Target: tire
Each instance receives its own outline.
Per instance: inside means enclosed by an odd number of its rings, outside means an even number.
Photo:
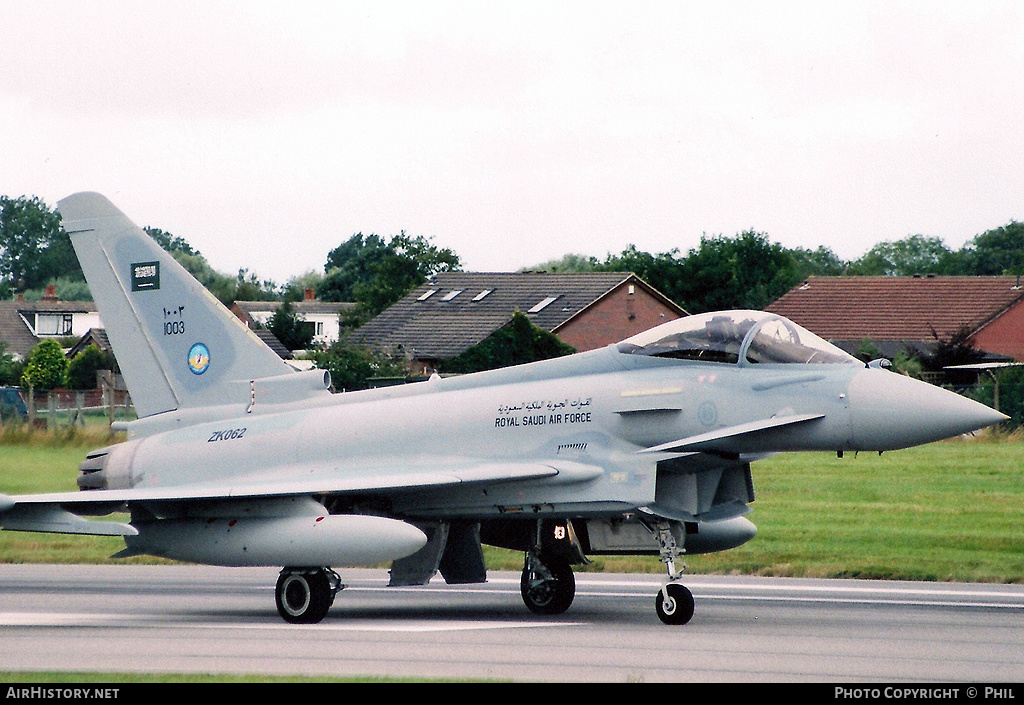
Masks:
[[[295,624],[311,624],[320,622],[326,615],[333,602],[334,594],[327,576],[323,569],[306,572],[282,572],[277,583],[275,594],[278,612],[285,621]]]
[[[547,615],[560,614],[566,611],[572,604],[575,594],[575,578],[570,565],[562,561],[553,561],[545,566],[552,575],[552,579],[539,581],[529,570],[524,569],[521,579],[521,592],[524,603],[534,614]]]
[[[659,618],[663,623],[671,625],[683,625],[689,622],[694,612],[694,601],[691,592],[684,586],[677,583],[670,583],[659,591],[655,601],[656,610]]]

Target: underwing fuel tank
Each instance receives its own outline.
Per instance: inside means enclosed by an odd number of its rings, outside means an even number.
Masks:
[[[122,555],[146,554],[209,565],[230,566],[342,566],[365,565],[396,560],[410,555],[426,545],[427,537],[421,530],[405,522],[371,515],[321,515],[311,516],[165,519],[138,524],[139,535],[125,538],[127,549]]]

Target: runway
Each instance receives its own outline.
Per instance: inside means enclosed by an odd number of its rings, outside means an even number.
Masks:
[[[239,673],[570,682],[837,682],[1021,683],[1024,679],[1024,586],[705,576],[686,576],[683,581],[695,593],[696,613],[689,625],[670,627],[658,621],[653,607],[661,576],[578,573],[576,600],[568,612],[555,618],[534,616],[521,604],[518,573],[492,572],[486,585],[446,586],[439,577],[423,588],[388,588],[386,570],[339,570],[347,587],[338,596],[326,620],[314,626],[291,626],[277,616],[272,593],[278,570],[169,566],[72,566],[0,565],[0,670]]]

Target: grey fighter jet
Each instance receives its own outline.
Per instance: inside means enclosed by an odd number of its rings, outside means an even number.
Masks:
[[[295,372],[102,195],[80,192],[61,201],[58,207],[89,283],[140,418],[125,425],[127,441],[89,453],[81,466],[77,492],[0,497],[0,526],[10,530],[123,536],[126,546],[117,556],[145,554],[220,566],[283,566],[276,588],[277,609],[287,622],[314,623],[324,618],[343,584],[334,567],[391,562],[392,585],[424,584],[439,572],[449,584],[486,581],[482,543],[524,552],[521,591],[526,606],[536,614],[559,614],[569,608],[576,592],[572,567],[600,554],[659,554],[669,577],[655,599],[656,612],[664,623],[685,624],[693,614],[693,595],[679,582],[682,555],[726,550],[750,540],[757,531],[747,517],[754,499],[751,462],[785,451],[887,451],[957,436],[999,422],[1005,416],[953,393],[861,362],[780,316],[757,311],[730,311],[682,318],[602,349],[516,367],[367,391],[332,394],[325,371]],[[127,511],[128,523],[90,518]]]

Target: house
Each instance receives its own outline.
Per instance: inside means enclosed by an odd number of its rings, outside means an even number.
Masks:
[[[958,277],[924,276],[920,277],[812,277],[791,290],[765,309],[784,316],[850,352],[856,352],[864,339],[869,339],[887,358],[906,348],[926,353],[934,349],[937,340],[948,341],[963,328],[976,349],[988,353],[990,358],[1024,361],[1024,288],[1019,277]]]
[[[357,330],[352,339],[382,350],[401,351],[412,359],[414,369],[427,370],[435,368],[439,362],[457,356],[507,324],[517,310],[526,314],[533,323],[579,351],[595,349],[621,340],[665,322],[688,315],[686,311],[631,273],[479,273],[447,272],[438,274]]]
[[[295,314],[312,328],[314,344],[327,344],[338,340],[340,333],[340,314],[354,308],[356,304],[346,303],[323,302],[316,299],[312,290],[306,290],[304,300],[291,304]],[[276,301],[236,301],[230,310],[251,329],[266,328],[272,316],[282,304]]]
[[[49,338],[82,337],[92,328],[103,327],[93,302],[76,302],[62,301],[57,298],[52,284],[40,301],[0,301],[0,341],[6,344],[6,353],[13,355],[16,359],[24,359],[32,348],[42,340]]]

